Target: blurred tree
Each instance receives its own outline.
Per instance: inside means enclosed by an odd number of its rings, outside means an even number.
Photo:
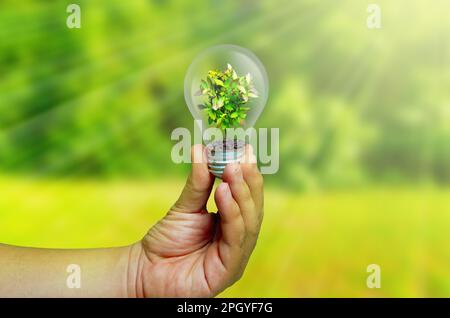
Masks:
[[[280,127],[280,148],[281,158],[278,179],[285,184],[298,188],[314,188],[326,186],[336,186],[349,185],[361,181],[362,175],[360,157],[361,150],[368,145],[370,130],[362,124],[353,107],[340,100],[318,97],[311,98],[308,88],[307,82],[298,78],[287,78],[282,84],[281,89],[273,99],[270,114],[266,114],[261,126],[269,125]]]
[[[267,67],[271,89],[269,103],[259,123],[260,127],[281,127],[280,172],[271,178],[294,188],[338,187],[366,180],[373,182],[450,182],[449,116],[450,82],[449,53],[450,23],[445,15],[450,5],[440,0],[431,8],[420,1],[381,2],[383,26],[379,31],[366,28],[367,8],[355,0],[345,1],[336,6],[327,1],[209,1],[205,0],[181,2],[171,1],[80,1],[83,25],[78,31],[66,28],[66,1],[46,2],[27,0],[0,2],[0,169],[5,172],[22,172],[46,175],[126,176],[177,173],[188,167],[175,166],[169,159],[171,145],[170,132],[178,126],[192,127],[191,117],[184,105],[182,89],[185,71],[196,54],[206,47],[220,43],[233,43],[247,47],[258,55]]]

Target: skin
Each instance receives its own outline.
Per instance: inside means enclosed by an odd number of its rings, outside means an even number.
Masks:
[[[251,148],[247,146],[244,163],[230,164],[225,169],[222,182],[216,189],[214,197],[219,213],[207,213],[206,204],[213,188],[214,178],[208,171],[204,149],[200,144],[192,147],[192,169],[185,186],[179,198],[163,219],[151,228],[143,239],[129,246],[104,249],[73,250],[41,249],[0,245],[0,297],[213,297],[240,279],[255,246],[260,229],[263,215],[263,179],[257,168]],[[66,282],[69,274],[66,269],[69,264],[79,264],[81,272],[81,288],[68,288]]]

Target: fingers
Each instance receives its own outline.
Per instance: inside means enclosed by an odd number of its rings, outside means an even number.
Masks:
[[[215,198],[221,220],[220,224],[221,236],[219,244],[220,256],[225,267],[229,270],[231,274],[241,274],[255,245],[260,228],[262,217],[263,195],[263,189],[262,178],[256,166],[255,160],[253,163],[238,164],[229,164],[225,169],[223,176],[223,182],[218,187],[215,194]],[[248,151],[252,151],[249,147]]]
[[[245,218],[255,210],[253,199],[249,188],[246,182],[245,182],[240,163],[231,163],[226,166],[223,176],[223,180],[228,183],[233,197],[238,204],[240,208],[244,218]]]
[[[220,224],[222,236],[222,240],[229,246],[241,247],[243,243],[245,234],[245,225],[238,205],[232,196],[230,188],[227,183],[223,182],[217,188],[215,194],[215,200],[219,211],[220,219]]]
[[[245,160],[245,162],[241,164],[231,164],[226,167],[223,177],[224,181],[229,184],[233,198],[235,199],[241,211],[242,215],[248,234],[255,237],[258,235],[262,219],[263,211],[263,184],[262,177],[256,165],[256,161],[251,148],[247,146],[245,156],[250,158],[252,160]]]
[[[241,164],[242,172],[243,170],[244,179],[247,184],[249,188],[254,202],[257,210],[262,216],[263,210],[263,203],[264,199],[263,190],[263,178],[261,174],[258,169],[256,162],[257,162],[256,157],[253,152],[253,149],[251,145],[247,145],[246,148],[244,158],[246,159]]]
[[[193,145],[191,151],[192,169],[185,186],[179,198],[172,209],[173,211],[191,213],[205,211],[205,207],[209,197],[214,181],[214,177],[209,172],[207,166],[207,160],[203,145]]]

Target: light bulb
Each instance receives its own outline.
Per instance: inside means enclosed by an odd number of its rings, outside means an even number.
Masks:
[[[202,132],[207,128],[212,127],[219,128],[224,134],[223,140],[217,140],[206,145],[208,153],[208,166],[211,173],[220,178],[227,163],[238,162],[242,159],[245,144],[243,140],[237,139],[230,139],[226,137],[227,128],[241,128],[246,129],[254,126],[267,101],[268,95],[268,80],[264,66],[254,54],[248,50],[234,45],[218,45],[209,48],[204,51],[193,61],[188,70],[185,78],[184,89],[185,100],[190,111],[196,122],[200,123]]]

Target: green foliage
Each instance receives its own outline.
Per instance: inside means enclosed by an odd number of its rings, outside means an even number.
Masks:
[[[199,95],[207,96],[205,102],[200,107],[208,114],[208,123],[224,131],[228,128],[240,126],[245,119],[250,108],[245,106],[252,98],[258,98],[258,94],[255,88],[250,74],[243,76],[238,76],[236,72],[229,63],[224,71],[213,70],[209,71],[206,79],[201,80]]]
[[[387,1],[383,7],[389,21],[389,33],[361,28],[361,20],[352,18],[361,8],[358,0],[351,0],[331,11],[327,1],[257,1],[245,6],[241,1],[121,1],[117,0],[81,1],[83,29],[69,30],[66,25],[66,2],[29,0],[17,1],[0,1],[0,174],[36,174],[40,176],[143,177],[181,173],[189,168],[166,159],[174,143],[168,137],[175,127],[192,127],[181,88],[187,67],[200,52],[210,45],[231,42],[254,51],[263,61],[270,78],[270,100],[257,123],[259,127],[280,128],[280,171],[269,178],[283,188],[306,189],[340,187],[364,183],[408,183],[433,182],[450,185],[450,80],[449,55],[442,53],[443,39],[450,38],[450,19],[445,19],[445,13],[450,11],[450,1],[431,7],[424,1],[412,0],[405,15],[403,1]],[[227,112],[228,124],[242,123],[256,99],[241,106],[239,112],[225,102],[218,110],[204,113],[216,127],[222,112]],[[412,15],[421,23],[409,23]],[[308,28],[300,27],[307,18]]]
[[[347,187],[364,182],[360,159],[361,155],[360,150],[365,146],[370,146],[372,141],[371,127],[362,123],[359,116],[353,110],[353,105],[339,99],[322,96],[313,96],[306,88],[307,79],[302,79],[298,77],[287,77],[284,81],[279,95],[274,97],[273,101],[277,106],[277,112],[269,117],[263,117],[260,122],[262,127],[268,126],[270,121],[283,122],[282,133],[287,138],[280,138],[279,146],[280,152],[284,154],[283,164],[277,175],[282,180],[285,187],[307,190],[329,188]],[[296,105],[296,111],[292,111],[292,105]],[[300,141],[296,136],[300,136]]]

